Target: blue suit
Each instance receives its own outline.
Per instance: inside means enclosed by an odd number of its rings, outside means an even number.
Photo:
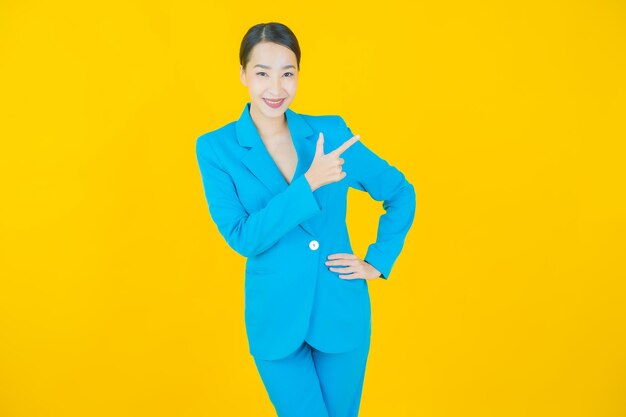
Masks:
[[[380,271],[382,279],[388,279],[413,221],[416,204],[415,190],[400,171],[375,154],[360,139],[341,154],[346,177],[337,182],[325,185],[313,191],[304,175],[310,166],[314,156],[319,132],[324,133],[324,153],[328,153],[353,136],[343,119],[335,115],[304,115],[287,108],[285,115],[298,158],[297,168],[290,184],[286,181],[267,150],[249,114],[250,103],[247,103],[239,119],[198,137],[196,141],[196,153],[209,212],[220,233],[231,248],[247,258],[244,288],[244,315],[250,354],[265,361],[283,358],[296,350],[305,341],[321,351],[331,353],[346,352],[360,345],[371,335],[371,309],[367,283],[365,279],[343,280],[325,264],[328,255],[335,253],[353,253],[345,221],[348,186],[368,192],[373,199],[383,202],[384,213],[379,220],[376,242],[369,246],[364,259]]]

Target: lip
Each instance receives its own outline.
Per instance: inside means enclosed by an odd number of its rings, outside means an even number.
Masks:
[[[279,99],[281,100],[275,103],[268,101],[268,99],[264,98],[263,97],[263,101],[270,107],[275,109],[281,107],[285,100],[285,98]]]

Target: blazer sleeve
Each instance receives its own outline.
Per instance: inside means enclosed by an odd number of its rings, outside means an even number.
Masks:
[[[215,151],[210,143],[210,139],[201,137],[196,139],[196,154],[201,175],[204,192],[210,214],[219,231],[230,247],[244,257],[249,257],[257,255],[272,247],[277,241],[292,229],[308,218],[320,212],[321,209],[305,176],[302,175],[292,181],[286,189],[273,196],[265,207],[249,214],[240,201],[232,177],[220,164]]]
[[[380,278],[388,279],[395,262],[402,250],[406,236],[413,222],[416,208],[416,195],[413,185],[407,181],[403,173],[380,157],[358,140],[340,155],[344,160],[343,169],[346,173],[346,178],[350,187],[367,192],[375,201],[383,201],[383,208],[386,212],[379,217],[376,241],[369,245],[364,260],[381,272]],[[338,117],[340,136],[340,144],[349,139],[354,135],[341,116]]]

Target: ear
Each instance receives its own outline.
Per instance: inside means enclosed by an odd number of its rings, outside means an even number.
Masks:
[[[245,70],[244,70],[242,65],[240,65],[240,81],[241,81],[243,85],[247,87],[247,83],[245,74]]]

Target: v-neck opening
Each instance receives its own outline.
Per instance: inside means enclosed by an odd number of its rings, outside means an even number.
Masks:
[[[261,145],[272,162],[284,184],[288,186],[296,180],[300,174],[301,166],[301,159],[300,154],[305,150],[299,147],[299,143],[296,139],[294,132],[289,124],[290,117],[288,115],[289,110],[288,108],[284,115],[286,124],[294,149],[296,156],[296,166],[291,180],[289,182],[282,173],[276,161],[272,156],[267,146],[261,137],[259,132],[251,118],[250,111],[250,105],[246,103],[246,109],[250,120],[254,128],[256,134],[261,142]]]
[[[288,180],[281,174],[281,176],[285,182],[288,186],[298,177],[300,166],[300,158],[297,145],[292,135],[291,137],[292,143],[294,147],[294,151],[296,155],[296,167],[295,167],[293,175],[290,181],[286,181]],[[275,161],[274,162],[278,169],[278,163],[277,165]]]
[[[300,166],[300,154],[298,146],[299,146],[291,129],[289,125],[289,119],[285,112],[285,119],[290,137],[293,145],[296,158],[296,166],[291,180],[289,182],[281,173],[281,176],[288,187],[294,180],[298,178]],[[278,169],[278,164],[274,161],[274,162]]]

